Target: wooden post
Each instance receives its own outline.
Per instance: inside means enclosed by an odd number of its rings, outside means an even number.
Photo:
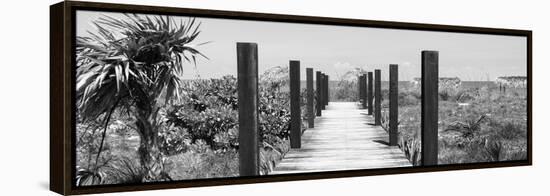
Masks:
[[[357,81],[357,88],[358,96],[357,94],[359,102],[362,103],[362,100],[361,100],[363,96],[362,95],[361,81],[363,76],[361,75],[359,75]]]
[[[258,117],[258,58],[257,43],[237,43],[238,87],[239,139],[239,172],[240,176],[254,176],[259,175],[259,148]]]
[[[364,100],[362,100],[363,98],[363,92],[364,94],[363,89],[364,91],[363,86],[363,76],[361,75],[358,76],[358,81],[357,83],[358,87],[358,91],[359,101],[360,105],[363,105]]]
[[[321,81],[322,93],[321,97],[322,95],[322,109],[325,110],[325,105],[326,107],[325,102],[326,101],[325,98],[326,89],[325,86],[325,75],[323,72],[321,75]]]
[[[396,64],[390,64],[389,69],[389,142],[390,146],[397,146],[398,134],[398,65]]]
[[[291,148],[301,148],[301,123],[300,92],[301,91],[300,86],[300,61],[291,61],[289,62],[290,96],[290,110],[291,114],[290,125],[290,138]]]
[[[314,111],[314,101],[313,78],[313,68],[306,68],[306,78],[307,98],[307,110],[308,124],[308,128],[314,128],[314,120],[315,116]]]
[[[373,74],[372,72],[368,72],[367,77],[368,75],[367,82],[367,86],[368,84],[367,91],[367,99],[368,115],[372,115],[373,114],[372,109],[373,111]]]
[[[324,110],[326,109],[325,104],[326,100],[325,99],[326,88],[325,83],[325,74],[323,73],[322,72],[320,80],[321,88],[320,87],[321,91],[321,96],[320,100],[321,104],[321,109]]]
[[[357,88],[359,104],[362,105],[362,95],[363,91],[362,93],[361,83],[362,79],[362,75],[359,75],[358,78],[357,82],[358,90]]]
[[[328,104],[330,100],[330,90],[329,86],[330,88],[329,76],[327,75],[325,75],[325,89],[326,87],[325,92],[325,105],[329,106],[328,105]]]
[[[362,78],[361,85],[362,91],[362,95],[361,99],[363,100],[362,107],[363,109],[367,109],[367,83],[366,85],[367,79],[367,74],[363,74],[361,78]]]
[[[438,51],[422,51],[421,64],[422,79],[421,84],[422,93],[421,128],[422,131],[421,136],[422,166],[432,166],[438,164],[438,80],[439,82],[438,73]]]
[[[375,125],[381,125],[381,71],[378,69],[376,69],[375,72],[375,92],[374,90],[375,98],[375,110],[374,108],[375,116]]]
[[[322,105],[323,102],[321,98],[323,93],[322,91],[321,82],[323,76],[322,76],[320,71],[316,71],[315,74],[315,80],[317,93],[317,97],[315,107],[315,111],[317,115],[317,116],[321,116],[322,111],[321,110],[323,109]]]

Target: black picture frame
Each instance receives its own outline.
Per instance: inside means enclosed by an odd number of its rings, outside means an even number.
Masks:
[[[490,168],[532,165],[532,31],[526,30],[490,28],[444,25],[396,22],[369,20],[335,18],[304,16],[243,12],[166,7],[68,1],[64,1],[50,6],[50,155],[50,190],[65,195],[130,191],[224,185],[303,180],[395,174]],[[84,187],[75,187],[73,183],[74,175],[74,122],[74,87],[75,81],[73,64],[75,60],[73,55],[75,46],[75,14],[77,10],[85,10],[115,12],[128,12],[150,14],[159,14],[202,17],[249,20],[332,25],[427,31],[519,36],[527,38],[527,150],[528,156],[527,160],[489,163],[475,163],[455,165],[424,166],[397,168],[358,170],[262,176],[209,179],[201,179],[185,181],[136,184],[112,185]]]

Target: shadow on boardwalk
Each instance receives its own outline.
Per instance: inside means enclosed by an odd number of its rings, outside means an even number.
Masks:
[[[302,137],[302,148],[298,149],[293,149],[287,153],[283,159],[270,174],[276,174],[329,171],[382,168],[403,167],[412,166],[401,150],[396,146],[392,147],[388,146],[388,135],[381,127],[372,125],[374,121],[373,117],[367,115],[367,110],[361,109],[356,102],[331,102],[323,112],[322,116],[315,119],[315,128],[306,129]]]

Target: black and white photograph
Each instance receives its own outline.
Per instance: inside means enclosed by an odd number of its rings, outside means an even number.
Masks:
[[[73,184],[77,187],[175,182],[209,179],[228,179],[253,176],[271,176],[342,171],[419,167],[524,161],[528,159],[528,39],[524,36],[466,33],[267,21],[105,11],[77,10],[75,17],[74,71]]]

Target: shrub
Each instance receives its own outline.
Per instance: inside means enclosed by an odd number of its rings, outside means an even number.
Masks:
[[[402,135],[398,137],[398,145],[403,151],[405,155],[409,160],[413,166],[417,166],[421,165],[421,141],[418,139],[412,137],[402,136]]]
[[[185,152],[188,148],[189,143],[191,143],[191,138],[187,129],[177,126],[173,124],[162,126],[159,132],[159,138],[161,143],[160,147],[163,152],[163,154],[168,155],[173,155]]]
[[[357,82],[353,81],[343,80],[339,80],[335,88],[331,88],[331,89],[330,93],[334,95],[332,97],[331,95],[331,100],[336,101],[358,101]]]
[[[237,112],[228,106],[223,106],[216,108],[207,108],[200,112],[196,110],[191,110],[184,107],[179,107],[179,109],[171,111],[167,117],[168,119],[168,124],[173,124],[181,129],[185,129],[190,134],[188,136],[192,143],[200,139],[204,141],[215,150],[226,146],[215,141],[215,137],[219,134],[234,128],[237,124]]]
[[[452,131],[460,133],[463,138],[468,139],[472,139],[480,136],[481,125],[487,121],[487,117],[486,115],[482,115],[476,118],[474,115],[470,115],[465,121],[456,121],[447,126],[447,127],[444,131],[448,132]]]
[[[497,161],[501,160],[502,155],[503,151],[505,151],[503,143],[501,140],[495,139],[497,140],[492,140],[488,142],[486,144],[484,149],[487,155],[488,159],[488,161]]]
[[[136,160],[135,158],[131,158],[124,156],[109,163],[104,170],[106,175],[105,184],[116,184],[137,183],[141,183],[146,173],[146,169],[142,167]],[[171,179],[165,172],[161,172],[164,178]]]
[[[141,183],[146,173],[146,169],[144,168],[137,162],[135,157],[131,158],[126,156],[122,156],[115,159],[111,159],[107,160],[104,164],[97,167],[93,169],[89,169],[77,167],[76,180],[76,184],[80,186],[92,185],[113,184]],[[162,172],[163,176],[169,179],[169,177],[166,173]]]
[[[468,102],[475,100],[477,96],[478,98],[480,95],[479,90],[477,89],[460,89],[456,94],[453,100],[461,103]]]
[[[398,98],[398,102],[400,106],[403,106],[416,105],[420,104],[421,99],[419,99],[415,96],[411,94],[401,93],[399,93]]]
[[[526,138],[526,129],[520,125],[512,122],[504,122],[500,123],[496,121],[492,121],[490,124],[492,131],[490,131],[494,133],[499,137],[506,140],[515,140],[521,138]]]
[[[439,97],[441,101],[448,101],[450,99],[451,95],[449,91],[440,91],[439,93]]]
[[[227,177],[235,177],[239,175],[238,156],[237,151],[231,149],[225,152],[213,151],[201,141],[197,141],[197,144],[190,144],[190,149],[194,149],[183,153],[168,157],[167,161],[168,163],[166,167],[173,180],[200,179],[206,178]]]
[[[226,76],[220,79],[189,81],[184,85],[183,98],[175,105],[167,109],[164,122],[165,130],[162,135],[165,150],[167,155],[187,154],[191,152],[212,154],[221,156],[225,153],[235,152],[239,148],[238,139],[238,110],[236,85],[236,79],[232,76]],[[259,87],[259,133],[262,141],[261,156],[262,174],[267,174],[289,149],[290,116],[288,82],[288,71],[286,67],[274,67],[262,74]],[[304,88],[301,93],[302,127],[303,131],[306,126],[306,93]],[[197,164],[206,164],[205,161]]]

